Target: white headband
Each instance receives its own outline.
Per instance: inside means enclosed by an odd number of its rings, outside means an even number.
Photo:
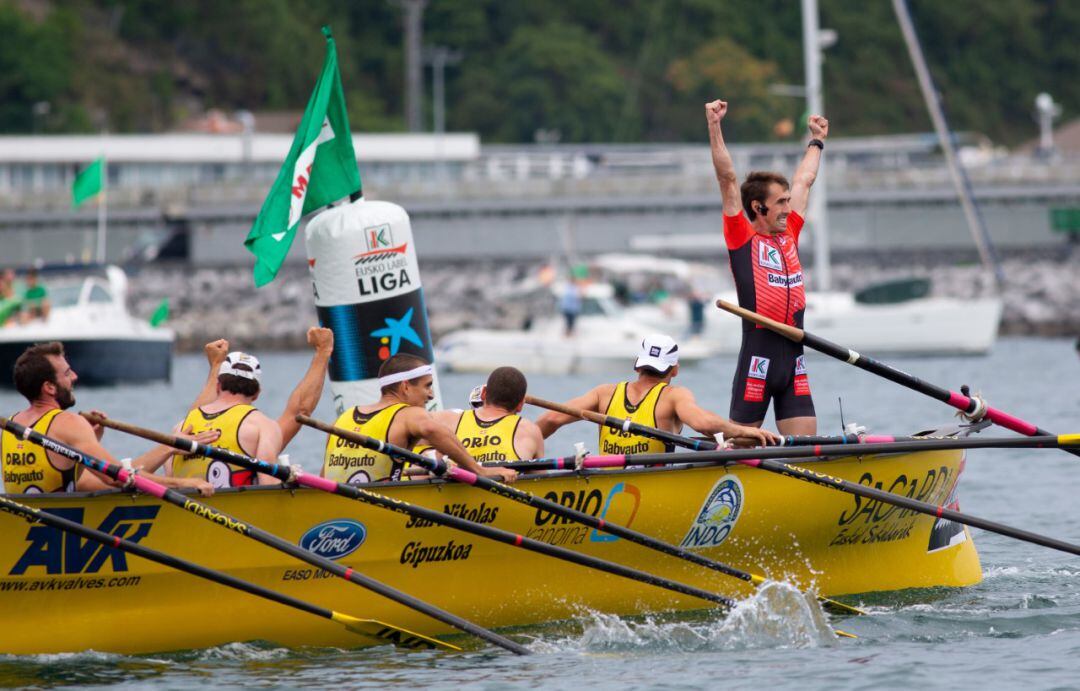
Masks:
[[[404,381],[408,381],[419,378],[426,375],[433,375],[435,369],[430,365],[423,365],[407,371],[391,374],[378,378],[378,383],[380,388],[388,386]]]

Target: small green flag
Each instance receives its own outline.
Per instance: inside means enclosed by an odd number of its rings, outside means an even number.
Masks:
[[[104,157],[99,157],[77,175],[72,186],[73,204],[76,208],[86,200],[99,194],[103,188],[103,179]]]
[[[338,68],[336,49],[329,27],[322,27],[327,41],[327,50],[322,72],[310,99],[288,155],[244,243],[247,249],[255,255],[254,279],[256,286],[263,286],[273,280],[289,251],[302,217],[312,211],[360,191],[361,186]]]
[[[160,326],[162,324],[169,318],[169,302],[167,298],[162,300],[151,316],[149,320],[150,325],[154,327]]]

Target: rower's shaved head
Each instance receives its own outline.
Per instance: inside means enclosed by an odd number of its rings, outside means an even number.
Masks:
[[[521,371],[512,367],[505,366],[495,369],[490,375],[486,384],[486,396],[485,400],[487,404],[513,411],[522,405],[527,389],[527,380]]]

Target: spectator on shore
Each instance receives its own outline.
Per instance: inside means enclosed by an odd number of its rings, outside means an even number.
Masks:
[[[705,299],[703,295],[695,289],[692,289],[687,296],[687,301],[689,316],[689,322],[688,337],[699,337],[703,334],[705,326]]]
[[[573,277],[567,283],[560,300],[560,310],[564,318],[565,324],[565,336],[573,336],[576,320],[582,309],[582,291],[577,279]]]
[[[47,290],[43,284],[39,282],[37,269],[31,267],[26,274],[26,288],[23,294],[22,303],[21,321],[25,323],[38,318],[47,320],[50,310],[50,304]]]
[[[6,326],[18,311],[21,300],[15,295],[14,274],[11,270],[6,270],[0,273],[0,326]]]

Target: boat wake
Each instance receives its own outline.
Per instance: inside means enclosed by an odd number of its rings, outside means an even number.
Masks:
[[[716,650],[740,650],[762,648],[811,648],[829,645],[836,637],[824,612],[815,598],[786,583],[768,582],[752,596],[737,603],[734,609],[726,614],[680,614],[677,619],[655,616],[627,618],[588,610],[583,612],[578,622],[583,628],[576,636],[539,639],[529,646],[537,653],[564,653],[571,649],[580,652],[616,652],[634,650],[689,652]]]

